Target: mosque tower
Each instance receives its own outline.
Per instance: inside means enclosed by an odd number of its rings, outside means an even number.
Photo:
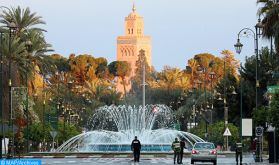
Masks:
[[[133,5],[132,11],[125,19],[125,35],[123,36],[118,36],[117,39],[117,61],[126,61],[130,64],[132,69],[131,74],[130,76],[126,78],[127,83],[126,87],[126,91],[129,92],[131,89],[131,78],[135,76],[136,66],[136,62],[138,59],[139,52],[142,48],[145,52],[145,54],[148,65],[151,66],[151,37],[149,36],[145,36],[144,33],[144,22],[143,17],[139,16],[137,12],[136,13],[136,8],[134,4]],[[117,91],[118,91],[124,94],[124,88],[120,81],[121,80],[117,81]]]

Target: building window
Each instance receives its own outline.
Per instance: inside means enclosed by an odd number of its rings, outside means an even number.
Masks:
[[[125,56],[127,56],[127,50],[125,48]]]
[[[130,29],[128,29],[128,34],[130,34]]]
[[[133,34],[133,29],[131,29],[131,34]]]

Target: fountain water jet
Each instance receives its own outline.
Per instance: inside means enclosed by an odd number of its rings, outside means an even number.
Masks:
[[[92,117],[88,122],[88,127],[93,131],[86,132],[76,136],[63,143],[56,151],[59,152],[93,152],[100,151],[104,152],[109,151],[130,151],[130,145],[135,135],[136,137],[137,135],[143,145],[142,150],[145,151],[154,151],[167,152],[171,150],[171,144],[175,137],[184,138],[191,147],[196,142],[204,140],[197,136],[187,132],[178,131],[174,129],[174,119],[172,110],[168,106],[157,104],[159,105],[146,105],[145,108],[133,106],[127,106],[123,105],[117,106],[113,105],[109,106],[105,106],[98,108]]]

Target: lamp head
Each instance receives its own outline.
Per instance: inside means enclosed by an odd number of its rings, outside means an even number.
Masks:
[[[237,53],[240,54],[242,49],[243,45],[244,44],[240,43],[240,39],[238,37],[237,42],[234,46]]]
[[[258,28],[260,30],[264,29],[263,28],[263,25],[260,18],[259,17],[257,24],[255,25],[257,29]]]
[[[8,25],[9,28],[12,29],[16,29],[17,27],[15,23],[14,22],[10,22]]]
[[[235,88],[233,88],[232,95],[237,95],[236,90],[235,92]]]
[[[29,40],[25,42],[26,48],[27,46],[27,51],[31,51],[32,44],[33,43]]]

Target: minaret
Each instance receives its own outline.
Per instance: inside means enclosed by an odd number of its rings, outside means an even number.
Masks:
[[[136,75],[135,74],[136,66],[136,62],[138,59],[138,55],[140,50],[143,49],[145,52],[146,59],[149,66],[151,66],[151,37],[149,36],[145,36],[144,33],[144,22],[143,17],[139,16],[137,13],[136,9],[135,4],[133,4],[132,11],[125,19],[125,27],[124,31],[126,35],[117,37],[117,61],[126,61],[130,63],[132,70],[131,76],[127,77],[128,84],[126,87],[127,92],[129,92],[131,88],[131,78]],[[120,92],[124,93],[124,89],[122,84],[119,82],[117,82],[117,90]]]

